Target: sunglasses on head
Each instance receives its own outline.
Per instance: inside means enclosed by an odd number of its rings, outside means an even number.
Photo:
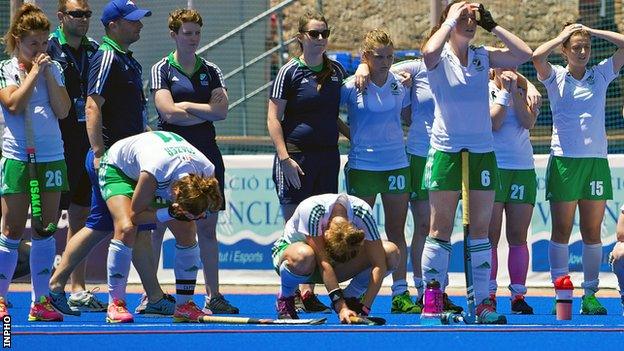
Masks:
[[[72,11],[66,11],[62,13],[69,15],[74,18],[90,18],[92,15],[92,11],[88,10],[88,11],[79,10],[76,10]]]
[[[322,31],[312,30],[302,31],[305,33],[306,33],[312,38],[318,39],[320,34],[322,39],[327,39],[330,35],[330,29],[327,29]]]

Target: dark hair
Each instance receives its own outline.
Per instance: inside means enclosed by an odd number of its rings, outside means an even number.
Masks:
[[[464,1],[462,0],[454,0],[450,2],[449,2],[447,6],[445,7],[441,13],[437,24],[431,28],[429,33],[426,38],[423,42],[421,46],[421,51],[425,46],[426,44],[433,34],[439,30],[442,24],[446,19],[448,15],[448,13],[452,5],[459,2]]]
[[[191,9],[177,9],[170,13],[168,20],[168,28],[177,34],[183,23],[197,23],[201,28],[203,25],[203,20],[201,16],[198,11]]]
[[[310,21],[315,20],[322,22],[328,27],[328,24],[326,19],[322,13],[314,11],[307,11],[298,19],[298,33],[305,33],[307,25]],[[318,83],[317,87],[317,91],[320,91],[325,80],[329,78],[334,72],[334,70],[330,60],[325,52],[323,54],[323,68],[320,72],[316,73],[316,78]],[[300,41],[299,46],[303,52],[303,47]]]
[[[9,55],[13,55],[16,49],[16,38],[22,38],[30,32],[37,31],[50,31],[50,22],[41,8],[31,3],[26,3],[21,6],[12,19],[10,26],[3,39],[3,43],[6,45],[5,52]]]

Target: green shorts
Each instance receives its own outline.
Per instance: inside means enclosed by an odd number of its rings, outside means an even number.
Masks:
[[[291,244],[286,241],[282,238],[279,238],[274,244],[271,251],[273,266],[278,275],[280,275],[280,271],[279,267],[284,252]],[[306,283],[313,284],[320,284],[324,283],[322,277],[321,273],[317,265],[314,271]]]
[[[374,196],[378,194],[388,193],[392,194],[409,193],[411,188],[411,182],[410,167],[386,171],[374,171],[360,170],[349,168],[348,163],[345,167],[345,174],[346,186],[348,194],[360,197],[365,197]]]
[[[610,167],[606,158],[576,158],[556,156],[551,156],[547,167],[546,182],[546,200],[558,202],[582,200],[609,200],[613,198]]]
[[[537,184],[536,173],[534,169],[519,170],[499,169],[499,179],[500,187],[496,191],[495,202],[504,203],[523,203],[533,205],[535,205],[537,190]]]
[[[428,158],[419,156],[408,154],[410,164],[411,184],[411,189],[410,200],[416,201],[429,200],[428,191],[422,187],[422,183],[427,159]]]
[[[137,182],[123,173],[123,171],[116,167],[102,162],[99,171],[100,188],[104,201],[108,200],[111,196],[121,195],[132,198]],[[171,202],[156,195],[150,206],[153,208],[165,208],[169,206]]]
[[[423,187],[431,191],[460,191],[462,174],[461,163],[461,152],[452,153],[431,149],[428,157],[423,180]],[[494,190],[498,189],[498,170],[494,152],[482,153],[475,153],[469,152],[469,189],[474,190]]]
[[[0,160],[0,191],[1,195],[14,194],[30,194],[30,180],[28,168],[28,162],[10,159],[3,157]],[[59,192],[68,191],[69,187],[67,179],[67,170],[65,160],[59,160],[57,161],[36,163],[37,169],[37,175],[39,186],[41,192]]]

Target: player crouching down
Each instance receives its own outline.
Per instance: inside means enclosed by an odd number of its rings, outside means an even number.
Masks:
[[[112,216],[114,225],[114,235],[109,247],[107,265],[109,296],[107,319],[108,323],[125,323],[133,321],[133,316],[127,309],[125,302],[127,279],[138,225],[153,223],[157,220],[166,224],[176,239],[174,272],[176,280],[176,308],[173,316],[174,322],[198,322],[205,314],[193,302],[197,271],[202,267],[196,237],[196,226],[194,221],[205,216],[206,211],[218,211],[223,200],[214,173],[215,167],[201,152],[175,133],[157,131],[144,133],[123,139],[113,144],[101,159],[99,173],[100,189]]]
[[[272,250],[273,264],[281,279],[281,291],[277,300],[278,318],[299,318],[296,312],[294,296],[299,283],[324,283],[331,299],[333,308],[339,315],[341,322],[349,323],[349,316],[368,315],[372,304],[381,286],[383,278],[394,270],[399,262],[400,254],[396,245],[387,241],[382,241],[372,214],[371,207],[359,198],[343,194],[324,194],[310,197],[299,204],[290,220],[286,223],[283,236],[276,241]],[[352,278],[351,282],[344,291],[337,284]]]

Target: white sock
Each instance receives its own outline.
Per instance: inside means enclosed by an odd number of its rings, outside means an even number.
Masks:
[[[406,280],[405,279],[402,279],[394,281],[391,288],[392,294],[393,297],[399,295],[400,295],[408,291],[408,285]]]
[[[471,239],[470,242],[469,251],[471,255],[471,263],[475,300],[476,304],[480,304],[485,299],[489,297],[489,284],[491,272],[491,250],[492,250],[490,242],[488,238],[482,239]]]
[[[3,233],[0,237],[0,296],[6,299],[8,291],[18,260],[18,249],[20,240],[15,240],[7,238]]]
[[[567,275],[569,271],[569,251],[568,244],[563,244],[555,242],[551,240],[549,242],[548,255],[551,275],[551,279],[553,283],[558,277]]]
[[[443,292],[447,284],[445,284],[447,276],[451,250],[453,249],[449,242],[439,240],[427,237],[423,250],[422,260],[421,264],[422,268],[422,277],[425,282],[429,282],[433,280],[440,282]]]
[[[304,276],[295,274],[288,268],[287,260],[284,260],[280,266],[281,290],[280,297],[289,297],[294,295],[297,289],[299,284],[306,283],[310,279],[311,275]]]
[[[420,299],[421,296],[423,296],[424,290],[424,285],[422,277],[418,277],[414,276],[414,285],[417,291],[417,293],[416,300]]]
[[[582,261],[584,277],[584,282],[581,284],[584,289],[584,294],[587,296],[595,294],[598,290],[599,280],[598,278],[602,259],[602,243],[594,244],[587,244],[583,243],[582,256]]]
[[[125,301],[127,281],[130,269],[130,266],[132,258],[132,248],[127,246],[120,240],[113,239],[110,243],[108,252],[107,261],[108,286],[109,290],[109,305],[116,299]]]
[[[344,290],[344,297],[352,297],[359,298],[363,294],[364,294],[368,287],[370,281],[370,277],[372,268],[368,268],[357,274],[352,278],[348,286]]]
[[[181,305],[193,299],[198,271],[201,267],[200,253],[197,241],[195,244],[189,247],[181,247],[176,244],[175,249],[175,258],[174,271],[176,282],[176,305]]]
[[[40,296],[48,296],[49,288],[49,282],[56,252],[55,237],[47,237],[49,238],[37,239],[33,239],[29,258],[30,262],[32,290],[31,295],[32,302],[37,302]]]
[[[618,282],[619,287],[619,291],[622,296],[624,296],[624,257],[621,258],[616,260],[612,260],[611,265],[612,270],[615,275],[616,275]]]

